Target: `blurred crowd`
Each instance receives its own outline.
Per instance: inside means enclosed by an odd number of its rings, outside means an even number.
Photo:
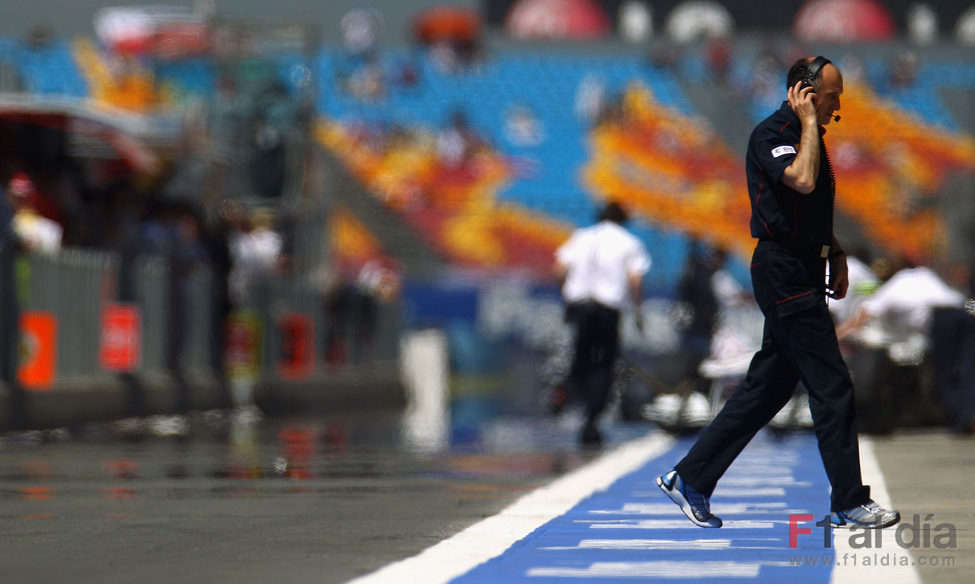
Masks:
[[[222,204],[215,220],[208,220],[200,204],[192,200],[168,198],[159,193],[142,191],[133,184],[131,174],[111,163],[91,165],[89,180],[76,181],[78,168],[70,166],[47,168],[42,173],[20,164],[13,173],[8,168],[2,175],[4,203],[19,249],[29,253],[54,254],[64,247],[117,251],[124,256],[152,255],[173,258],[181,264],[210,264],[223,261],[233,266],[229,271],[234,303],[244,305],[251,280],[286,273],[288,264],[283,237],[274,228],[274,215],[269,208],[258,207],[249,212],[239,203],[228,199]]]
[[[837,334],[857,383],[857,399],[863,405],[861,425],[868,431],[887,432],[899,426],[949,424],[956,432],[975,433],[975,311],[970,300],[972,292],[951,283],[967,284],[968,279],[950,270],[901,256],[873,259],[865,249],[849,259],[851,288],[847,299],[830,302],[830,309],[837,323]]]
[[[223,135],[224,158],[258,161],[245,171],[265,173],[254,182],[267,184],[265,206],[245,206],[231,197],[205,208],[198,197],[174,197],[160,185],[143,185],[124,161],[68,157],[50,129],[10,123],[3,133],[0,182],[4,194],[0,219],[21,251],[54,255],[64,246],[117,251],[126,263],[145,255],[165,257],[177,282],[200,266],[218,275],[220,314],[249,305],[256,284],[295,274],[293,236],[276,205],[288,137],[275,129],[302,116],[302,111],[283,107],[288,88],[276,83],[249,97],[233,79],[222,77],[216,81],[212,132]],[[863,369],[858,380],[865,396],[880,395],[889,405],[876,427],[933,420],[952,412],[956,429],[970,428],[971,365],[975,358],[964,300],[975,295],[972,262],[960,261],[944,266],[899,257],[873,262],[863,250],[859,263],[851,257],[851,276],[857,274],[850,300],[830,304],[854,369]],[[355,121],[347,125],[380,157],[388,178],[410,175],[381,194],[392,208],[426,208],[444,200],[459,207],[467,199],[453,195],[473,185],[497,146],[470,119],[462,107],[450,112],[433,133],[401,125],[391,114],[377,122]],[[343,17],[344,56],[333,80],[340,91],[364,104],[378,104],[390,93],[422,87],[424,64],[450,76],[474,73],[487,56],[478,31],[441,18],[438,26],[416,24],[417,49],[390,60],[376,43],[383,16],[371,10],[356,10]],[[667,43],[655,43],[646,65],[683,74],[701,64],[705,75],[748,104],[761,109],[782,99],[782,73],[797,55],[809,52],[797,45],[760,47],[756,56],[743,59],[729,37],[710,39],[701,51]],[[715,333],[722,309],[748,300],[725,268],[728,252],[721,241],[713,250],[694,243],[677,294],[681,303],[691,307],[681,348],[692,356],[696,385],[706,385],[697,370],[718,346],[728,348],[728,332]],[[357,314],[361,339],[372,336],[375,326],[375,301],[398,287],[398,268],[368,262],[329,283],[323,309],[340,328],[346,315]],[[579,82],[572,106],[577,117],[594,126],[617,121],[627,130],[627,92],[608,88],[596,71]],[[868,72],[858,55],[843,55],[844,75],[850,84],[869,75],[872,87],[881,94],[914,88],[924,64],[917,53],[907,48],[892,55],[886,69]],[[137,104],[140,110],[158,103],[158,96],[146,97],[145,68],[131,59],[116,58],[101,74],[114,93],[93,96],[113,105]],[[515,148],[542,145],[548,132],[537,113],[513,96],[504,106],[504,135]],[[329,360],[340,364],[350,350],[341,340],[329,339]],[[28,47],[44,47],[51,40],[40,30],[25,42]],[[929,374],[923,368],[936,361],[948,377]],[[249,159],[242,155],[244,144],[267,156]],[[912,200],[902,211],[909,216],[921,203]],[[251,103],[255,115],[240,110],[243,102]],[[653,143],[658,153],[673,145]],[[174,283],[173,295],[189,293]]]
[[[951,285],[959,280],[951,271],[912,260],[901,255],[875,256],[861,247],[848,257],[850,288],[846,298],[828,302],[844,355],[854,380],[860,429],[872,433],[887,433],[897,428],[944,425],[959,433],[975,433],[975,305],[968,290]],[[675,418],[674,396],[666,393],[646,410],[651,418],[674,427],[698,427],[709,419],[708,410],[728,396],[742,379],[757,342],[738,327],[733,315],[741,306],[755,306],[749,291],[741,287],[726,269],[724,250],[697,241],[692,247],[676,298],[675,318],[682,333],[679,352],[668,359],[668,368],[677,368],[670,378],[674,392],[683,393],[682,419]],[[801,382],[795,397],[772,423],[812,426],[807,409],[794,407],[805,399]],[[704,395],[707,399],[696,398],[688,391]]]

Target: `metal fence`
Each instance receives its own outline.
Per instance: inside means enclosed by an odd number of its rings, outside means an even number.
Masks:
[[[169,319],[170,305],[168,294],[168,281],[169,271],[166,261],[159,257],[142,257],[136,263],[136,302],[139,306],[141,319],[141,362],[140,369],[144,372],[165,370],[167,366],[166,360],[167,324]]]
[[[56,327],[56,349],[55,372],[58,379],[71,379],[107,375],[100,367],[98,358],[101,310],[104,303],[114,298],[119,262],[115,254],[69,250],[54,256],[34,255],[24,256],[18,259],[16,273],[18,284],[18,303],[22,314],[31,311],[45,312],[53,316]]]
[[[105,308],[119,302],[120,257],[115,253],[68,249],[52,256],[28,254],[16,259],[17,306],[21,315],[42,313],[56,324],[54,390],[82,381],[104,380],[121,371],[107,370],[102,360]],[[214,275],[207,264],[196,265],[187,275],[174,279],[169,262],[164,256],[140,256],[134,263],[134,297],[126,303],[137,308],[140,324],[139,345],[140,357],[132,373],[142,376],[178,372],[185,376],[222,376],[221,340],[225,324],[215,315]],[[283,319],[297,317],[310,324],[311,361],[306,369],[309,378],[335,368],[335,363],[327,363],[328,339],[340,339],[345,346],[352,347],[340,366],[396,361],[402,324],[400,306],[395,302],[376,302],[367,350],[356,315],[342,315],[341,323],[331,322],[335,315],[327,313],[327,299],[324,293],[299,278],[274,278],[256,284],[248,307],[242,307],[261,318],[262,348],[258,376],[265,380],[281,380],[279,361],[284,349]]]

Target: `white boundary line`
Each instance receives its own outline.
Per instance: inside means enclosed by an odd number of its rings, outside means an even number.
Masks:
[[[910,551],[897,545],[895,539],[895,527],[883,529],[881,535],[882,546],[878,548],[853,549],[850,545],[849,537],[854,534],[862,535],[864,530],[833,529],[833,543],[837,561],[842,563],[844,556],[858,559],[855,566],[849,563],[853,560],[848,559],[844,565],[838,565],[833,568],[829,584],[860,584],[864,582],[881,581],[885,584],[917,584],[921,582],[918,571],[915,566],[863,566],[863,560],[869,558],[871,562],[885,555],[899,563],[902,557],[907,557],[909,562],[916,561]],[[871,497],[881,505],[890,509],[891,502],[879,464],[875,456],[871,438],[861,435],[859,439],[861,472],[863,483],[871,486]]]
[[[347,584],[398,584],[421,581],[427,584],[442,584],[497,556],[547,522],[566,513],[580,501],[598,491],[608,487],[623,475],[633,471],[670,448],[675,441],[657,430],[648,435],[624,444],[582,467],[524,496],[498,514],[481,521],[450,538],[428,548],[417,555],[389,565],[379,570],[353,580]]]

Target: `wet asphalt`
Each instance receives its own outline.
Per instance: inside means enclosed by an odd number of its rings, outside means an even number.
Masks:
[[[2,436],[0,440],[0,532],[0,582],[11,584],[42,582],[101,583],[234,582],[340,583],[414,554],[507,507],[519,497],[594,458],[599,452],[577,447],[575,420],[542,416],[493,416],[460,426],[448,424],[439,435],[428,436],[404,410],[381,410],[312,417],[265,417],[255,410],[204,412],[181,418],[165,417]],[[606,447],[649,431],[650,424],[608,424]]]

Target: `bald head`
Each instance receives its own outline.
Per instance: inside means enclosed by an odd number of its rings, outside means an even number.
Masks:
[[[823,57],[805,57],[796,61],[790,69],[787,78],[787,87],[794,87],[798,82],[811,80],[815,95],[814,99],[817,112],[818,123],[824,126],[828,125],[833,119],[834,112],[840,109],[840,96],[843,92],[843,80],[839,69],[830,61]]]

